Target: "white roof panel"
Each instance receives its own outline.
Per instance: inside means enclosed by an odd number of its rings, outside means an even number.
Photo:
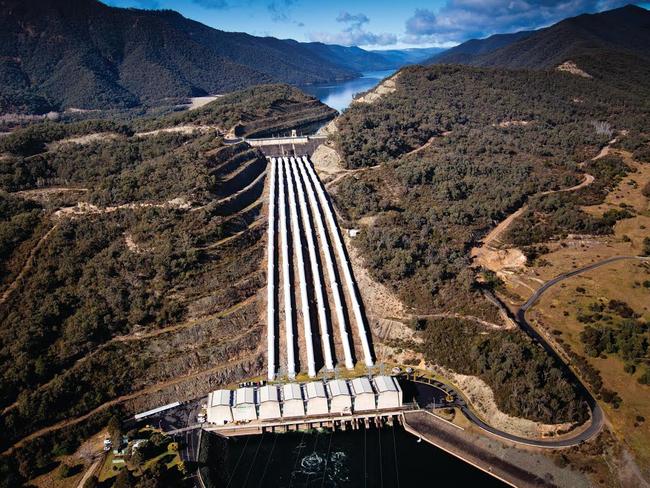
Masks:
[[[254,404],[254,388],[250,387],[243,387],[245,388],[240,388],[236,390],[235,399],[235,405],[250,404]]]
[[[327,398],[323,382],[319,381],[311,382],[306,384],[307,399],[316,398]]]
[[[396,392],[398,391],[397,387],[394,382],[393,378],[389,376],[377,376],[373,378],[378,392],[382,393],[383,392],[393,391]]]
[[[341,379],[336,379],[338,380],[333,380],[328,382],[328,386],[330,393],[332,397],[344,395],[342,396],[350,396],[350,391],[348,385],[346,381]]]
[[[302,391],[300,385],[296,383],[289,383],[283,385],[282,390],[283,388],[283,398],[285,401],[292,400],[303,400]]]
[[[355,395],[360,395],[366,393],[374,394],[371,383],[367,377],[359,377],[361,378],[356,378],[352,380],[352,388]]]
[[[231,406],[231,397],[232,391],[223,389],[221,390],[217,390],[212,393],[212,401],[210,406]]]
[[[269,402],[267,401],[275,402],[279,402],[279,395],[277,386],[273,385],[267,385],[262,387],[258,391],[258,396],[260,403]]]

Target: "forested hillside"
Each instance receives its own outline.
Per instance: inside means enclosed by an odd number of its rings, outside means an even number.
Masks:
[[[140,130],[147,130],[188,125],[199,126],[218,122],[223,129],[230,131],[233,136],[268,136],[281,133],[291,128],[305,131],[322,124],[334,118],[338,112],[319,101],[295,88],[285,85],[262,85],[223,96],[201,108],[164,117],[137,120],[132,124]]]
[[[550,27],[534,31],[492,36],[485,39],[468,41],[441,54],[430,59],[430,63],[455,63],[482,66],[539,69],[554,68],[568,60],[576,61],[576,57],[602,59],[633,56],[644,58],[635,64],[648,63],[650,50],[650,11],[632,4],[624,7],[595,14],[585,14],[564,20]],[[593,76],[599,76],[599,71],[586,72]]]
[[[263,366],[258,291],[264,286],[263,255],[264,219],[262,196],[266,174],[266,160],[261,153],[244,143],[224,144],[222,135],[239,122],[252,125],[258,116],[268,130],[278,130],[296,117],[287,107],[302,104],[318,112],[320,104],[288,87],[272,85],[229,95],[193,113],[198,120],[186,120],[178,131],[170,119],[142,123],[168,129],[159,131],[101,121],[67,124],[39,124],[2,139],[0,170],[0,250],[3,266],[0,284],[0,365],[1,451],[14,447],[11,456],[3,456],[0,466],[0,486],[9,486],[52,468],[52,458],[75,449],[79,441],[103,427],[114,412],[121,416],[171,401],[205,394],[214,385],[256,375]]]
[[[472,64],[472,61],[480,56],[516,42],[534,33],[529,30],[510,34],[496,34],[484,39],[471,39],[435,55],[426,60],[421,64]]]
[[[488,230],[524,203],[528,196],[544,191],[569,187],[581,181],[586,170],[606,182],[625,169],[605,160],[582,168],[581,163],[592,157],[617,133],[624,131],[642,147],[648,144],[638,131],[646,131],[650,123],[650,78],[644,78],[647,66],[626,64],[628,78],[641,81],[626,91],[621,90],[622,75],[610,73],[613,84],[554,71],[513,71],[442,65],[404,68],[396,78],[397,90],[372,103],[353,104],[337,122],[338,132],[332,137],[346,167],[361,169],[335,186],[335,201],[352,226],[363,229],[354,241],[373,276],[393,289],[416,313],[424,316],[438,312],[453,312],[496,320],[480,290],[499,285],[489,273],[478,277],[471,267],[470,250]],[[494,392],[522,389],[531,379],[489,366],[505,349],[540,364],[528,372],[537,378],[561,375],[549,359],[535,355],[517,331],[477,342],[464,326],[455,330],[449,321],[426,320],[421,333],[424,343],[416,347],[434,362],[466,374],[477,374],[491,385]],[[544,395],[555,397],[558,403],[553,416],[539,400],[540,392],[528,389],[513,403],[508,396],[495,395],[501,409],[510,413],[549,422],[581,418],[582,412],[572,391],[559,381],[547,382]],[[555,224],[545,219],[544,239],[561,229],[607,234],[620,216],[607,215],[600,219],[586,214],[567,197],[559,197]],[[602,198],[607,188],[594,186],[592,200]],[[534,232],[522,228],[522,235],[536,239]],[[438,348],[442,335],[449,343],[448,347]],[[479,346],[482,352],[463,355],[458,351],[474,351]]]
[[[63,108],[101,109],[151,104],[170,103],[181,98],[225,92],[257,84],[270,82],[311,83],[351,78],[357,75],[356,70],[336,64],[295,42],[220,31],[183,17],[176,12],[112,8],[94,0],[55,0],[44,2],[36,0],[3,0],[0,5],[0,113],[41,111]]]

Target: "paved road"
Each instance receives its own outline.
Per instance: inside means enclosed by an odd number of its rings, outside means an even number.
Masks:
[[[560,282],[569,278],[615,262],[626,260],[646,260],[650,258],[637,256],[618,256],[605,259],[577,269],[559,275],[543,284],[516,312],[515,318],[520,327],[537,342],[551,355],[556,358],[569,377],[578,387],[580,392],[585,398],[591,410],[592,418],[589,427],[571,438],[549,441],[523,441],[525,443],[542,447],[566,447],[575,445],[585,441],[599,433],[604,423],[604,416],[602,410],[593,396],[570,367],[565,363],[563,359],[546,340],[526,319],[526,313],[548,289]],[[505,435],[506,438],[511,438],[516,436]],[[512,439],[520,443],[520,438]]]
[[[634,256],[617,256],[602,260],[580,268],[559,275],[543,284],[520,308],[517,315],[520,313],[526,314],[525,313],[540,297],[546,291],[557,283],[566,279],[614,262],[625,260],[650,260],[650,257]]]
[[[418,377],[415,381],[429,384],[446,391],[454,397],[454,401],[449,406],[456,406],[464,413],[467,418],[480,428],[498,437],[521,444],[546,448],[558,448],[574,446],[579,444],[598,434],[604,423],[604,416],[602,410],[593,396],[576,375],[547,341],[530,325],[525,316],[527,312],[549,288],[564,280],[608,264],[625,260],[650,260],[650,257],[630,256],[617,256],[600,261],[560,275],[543,284],[519,309],[515,315],[515,319],[520,327],[546,350],[551,355],[556,358],[558,362],[572,381],[577,385],[580,392],[586,399],[591,411],[592,418],[589,426],[573,436],[560,439],[536,440],[513,435],[490,426],[477,416],[458,392],[449,386],[436,381]]]

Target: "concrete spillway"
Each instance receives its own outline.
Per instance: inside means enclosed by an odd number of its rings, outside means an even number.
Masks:
[[[309,377],[314,377],[316,374],[311,326],[311,316],[307,291],[307,283],[300,230],[294,186],[296,183],[294,172],[290,167],[287,157],[283,158],[285,172],[287,179],[290,216],[295,257],[296,257],[296,266],[298,270],[299,284],[301,303],[302,318],[307,359],[308,373]],[[291,158],[291,167],[295,164],[294,158]]]
[[[350,264],[347,259],[337,224],[324,191],[322,184],[305,156],[302,158],[312,181],[322,207],[333,237],[334,243],[347,287],[364,355],[364,361],[367,367],[373,366],[373,359],[367,335],[359,300],[353,278]]]
[[[276,370],[275,343],[276,339],[275,334],[276,323],[275,322],[275,299],[276,295],[275,278],[275,216],[276,194],[275,189],[276,159],[272,158],[270,162],[270,180],[268,220],[267,263],[267,328],[268,370],[267,376],[269,380],[274,380]]]
[[[347,324],[343,308],[340,288],[336,276],[334,261],[327,237],[327,233],[324,222],[323,216],[318,199],[315,193],[315,187],[313,181],[309,176],[307,168],[311,165],[305,160],[298,158],[298,165],[302,179],[305,183],[308,198],[314,217],[315,222],[324,257],[336,314],[340,338],[344,354],[346,368],[350,369],[354,369],[354,363],[352,357],[350,341],[347,331]]]
[[[291,171],[296,187],[306,241],[312,277],[313,287],[317,307],[324,361],[326,370],[332,370],[334,367],[331,346],[331,341],[328,328],[326,313],[324,292],[321,277],[321,270],[319,269],[317,256],[318,250],[315,243],[314,234],[305,197],[305,192],[301,182],[300,173],[298,165],[300,160],[291,159]]]

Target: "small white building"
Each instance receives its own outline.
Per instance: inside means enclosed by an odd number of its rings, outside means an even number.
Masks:
[[[221,390],[212,391],[208,396],[207,409],[207,422],[219,425],[223,425],[233,421],[231,406],[231,402],[232,390]]]
[[[402,406],[402,392],[400,387],[395,378],[390,376],[377,376],[373,378],[374,387],[377,393],[377,408],[380,409],[397,408]]]
[[[342,379],[338,379],[327,382],[327,386],[330,400],[330,413],[351,413],[352,407],[352,399],[349,387],[346,381]]]
[[[282,386],[282,396],[283,400],[282,407],[282,417],[303,417],[305,413],[304,401],[301,386],[297,383],[289,383]]]
[[[375,394],[370,381],[366,376],[352,379],[351,383],[354,396],[354,412],[373,410],[376,408]]]
[[[252,387],[243,387],[245,388],[240,388],[235,391],[234,401],[232,410],[233,414],[233,419],[236,421],[247,421],[256,420],[257,416],[255,400],[255,389]]]
[[[307,415],[322,415],[328,413],[328,400],[323,382],[321,381],[315,381],[306,384],[305,386],[307,401],[307,407],[306,411]]]
[[[258,389],[259,413],[259,420],[273,419],[277,419],[281,417],[280,404],[280,398],[277,385],[267,385]]]

